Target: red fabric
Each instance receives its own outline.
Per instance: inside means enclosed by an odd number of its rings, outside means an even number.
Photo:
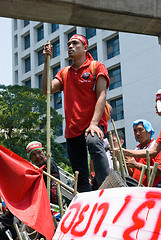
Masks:
[[[156,141],[158,144],[161,144],[161,130],[160,133]]]
[[[158,162],[159,164],[158,168],[161,169],[161,152],[154,158],[150,158],[150,166],[153,166],[155,162]],[[141,171],[135,168],[133,171],[133,175],[132,177],[138,181],[139,181],[141,173]],[[136,161],[142,164],[147,165],[147,161],[146,158],[135,158]],[[159,182],[160,180],[161,182],[161,178],[160,176],[156,176],[153,184],[153,187],[157,185]],[[149,185],[147,183],[147,175],[144,174],[142,184],[145,186]],[[147,144],[146,148],[148,148],[148,146],[155,140],[153,139]],[[139,143],[138,147],[142,146]]]
[[[50,204],[47,192],[41,171],[35,169],[33,165],[24,159],[17,155],[11,151],[0,145],[0,194],[10,211],[19,219],[27,225],[34,229],[43,235],[48,239],[46,240],[51,240],[54,234],[54,227],[50,208]]]
[[[156,102],[159,100],[161,100],[161,94],[157,94],[156,97]]]
[[[64,97],[65,115],[66,123],[65,138],[72,138],[81,135],[89,125],[94,113],[95,106],[97,99],[95,90],[93,90],[94,84],[94,77],[91,71],[90,66],[91,60],[86,60],[76,71],[71,65],[66,75],[62,79],[62,73],[64,68],[59,71],[55,77],[61,82],[62,86],[62,90],[64,90]],[[99,76],[102,75],[106,78],[107,82],[107,88],[110,82],[107,70],[105,66],[100,62],[96,61],[96,83]],[[106,133],[107,130],[107,123],[105,114],[105,110],[99,123],[99,125],[103,125]],[[85,73],[85,78],[82,77]]]
[[[68,41],[75,39],[76,39],[80,40],[83,44],[88,46],[86,38],[81,35],[75,34],[70,38],[70,40]]]

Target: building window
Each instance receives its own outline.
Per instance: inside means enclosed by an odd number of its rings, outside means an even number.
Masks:
[[[55,135],[59,136],[62,136],[63,134],[63,127],[61,122],[57,127],[57,134]]]
[[[92,55],[92,57],[95,59],[93,60],[98,60],[97,55],[97,46],[87,51]]]
[[[18,84],[18,71],[15,71],[15,84]]]
[[[38,50],[38,66],[44,63],[43,50],[42,48],[39,52]]]
[[[37,29],[37,41],[39,41],[43,39],[44,37],[44,29],[43,25],[41,26]]]
[[[54,94],[54,107],[56,110],[62,108],[62,96],[61,92],[57,92],[55,93]]]
[[[30,57],[29,55],[29,57],[25,59],[25,73],[26,73],[31,70]]]
[[[52,44],[53,46],[53,58],[59,55],[60,55],[60,43],[58,39],[57,41],[56,41]]]
[[[114,37],[107,41],[107,59],[109,59],[115,56],[120,54],[119,43],[119,37],[118,35]]]
[[[24,37],[24,48],[25,50],[30,47],[30,34],[28,34],[28,35]]]
[[[109,90],[111,90],[119,87],[122,86],[121,77],[121,69],[119,65],[118,67],[116,67],[112,69],[111,69],[108,71],[110,79],[110,83]]]
[[[119,98],[112,100],[109,102],[112,108],[111,113],[111,119],[115,120],[113,121],[117,121],[123,119],[124,119],[123,103],[123,100],[121,96],[120,98]]]
[[[51,31],[52,33],[58,30],[59,28],[59,24],[51,24]]]
[[[17,48],[18,46],[18,39],[16,34],[14,37],[14,48]]]
[[[25,28],[28,24],[29,26],[30,21],[28,20],[24,20],[24,26]]]
[[[60,65],[57,65],[57,66],[53,68],[53,79],[57,73],[60,69]]]
[[[42,89],[42,74],[38,75],[38,84],[40,89]]]
[[[86,38],[89,39],[96,35],[96,29],[92,28],[86,28]]]
[[[15,53],[14,58],[15,56],[15,66],[19,65],[18,64],[18,53]]]
[[[17,30],[17,19],[14,19],[14,30]]]
[[[75,34],[76,34],[76,29],[73,30],[73,31],[68,34],[68,42],[70,38]]]
[[[25,86],[31,87],[31,79],[25,82]]]

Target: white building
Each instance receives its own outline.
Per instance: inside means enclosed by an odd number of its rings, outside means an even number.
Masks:
[[[67,47],[67,40],[75,33],[82,34],[86,36],[89,42],[89,50],[95,59],[104,63],[109,72],[111,83],[110,88],[107,92],[107,99],[113,107],[112,113],[112,117],[115,121],[117,129],[125,129],[126,145],[129,148],[134,148],[136,144],[133,133],[132,126],[132,122],[137,119],[143,118],[151,122],[156,132],[153,138],[157,138],[161,127],[161,119],[155,114],[155,94],[161,87],[161,49],[157,37],[125,33],[116,32],[104,30],[54,24],[12,19],[13,39],[13,84],[26,85],[36,88],[41,88],[41,82],[43,70],[43,58],[42,51],[45,44],[49,39],[53,47],[53,57],[51,61],[51,79],[56,74],[59,69],[72,63],[68,58]],[[54,94],[53,104],[57,111],[64,116],[63,105],[63,93]],[[60,126],[60,135],[57,140],[62,143],[66,141],[62,135]],[[112,124],[109,122],[109,130],[113,129]],[[65,124],[63,122],[63,133]]]

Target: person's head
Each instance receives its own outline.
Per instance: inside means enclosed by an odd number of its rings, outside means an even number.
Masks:
[[[86,56],[88,48],[88,42],[86,38],[82,35],[75,34],[69,39],[68,44],[68,54],[70,59],[74,60],[78,58],[82,58],[82,57],[86,58]]]
[[[124,138],[124,133],[121,131],[119,130],[117,131],[121,146],[124,144],[124,140],[125,136]],[[117,138],[114,132],[112,132],[112,138],[114,146],[114,148],[119,148],[119,144],[118,143]]]
[[[155,132],[152,127],[151,123],[149,121],[142,119],[140,119],[133,122],[133,128],[136,141],[138,141],[142,146],[146,146],[149,143],[153,136]]]
[[[27,155],[30,160],[39,167],[40,167],[44,164],[46,157],[45,158],[45,153],[44,148],[43,148],[41,143],[37,141],[33,141],[29,143],[26,148],[27,152]]]
[[[155,109],[156,107],[156,112],[160,117],[161,115],[161,89],[159,89],[156,94],[156,102]]]

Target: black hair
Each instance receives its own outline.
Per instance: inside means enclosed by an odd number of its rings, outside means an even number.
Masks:
[[[119,130],[117,131],[119,139],[124,140],[125,140],[125,137],[123,132]],[[112,137],[113,135],[116,136],[115,132],[112,132]]]

